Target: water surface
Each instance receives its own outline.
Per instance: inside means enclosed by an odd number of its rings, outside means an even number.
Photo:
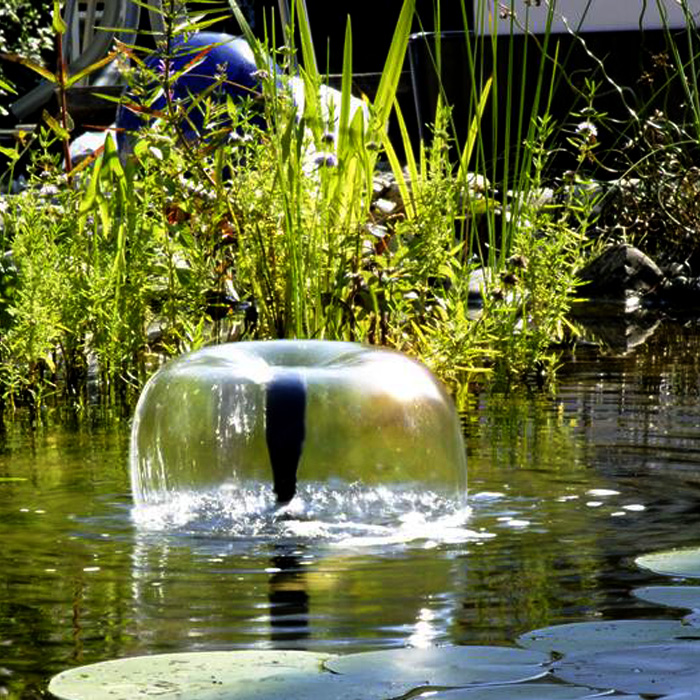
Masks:
[[[341,487],[306,493],[315,510],[282,520],[271,520],[265,509],[270,495],[252,487],[230,512],[215,511],[206,527],[192,519],[163,528],[133,518],[127,471],[128,423],[103,420],[87,425],[50,424],[31,432],[19,424],[7,428],[0,451],[0,697],[39,698],[50,675],[68,667],[132,654],[249,648],[295,648],[337,652],[441,644],[512,644],[518,633],[561,622],[611,618],[673,617],[673,612],[633,598],[631,588],[667,581],[633,566],[637,554],[674,546],[698,545],[700,513],[700,334],[695,326],[665,323],[647,343],[622,358],[589,351],[567,359],[556,394],[476,397],[464,417],[469,466],[470,514],[429,494],[375,491],[362,493]]]

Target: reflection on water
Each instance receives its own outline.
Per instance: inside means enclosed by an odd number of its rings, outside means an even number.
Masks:
[[[170,505],[171,513],[132,513],[127,470],[127,426],[109,423],[75,429],[63,425],[28,433],[13,425],[3,439],[0,461],[0,697],[39,698],[49,675],[70,666],[139,653],[242,648],[295,648],[343,652],[394,646],[481,643],[510,644],[522,632],[558,623],[603,618],[669,617],[669,611],[632,596],[632,588],[665,582],[632,564],[638,554],[674,546],[695,545],[699,520],[700,336],[695,329],[676,326],[661,331],[627,357],[576,356],[566,362],[558,392],[551,396],[477,397],[464,417],[470,476],[470,513],[426,492],[376,489],[364,491],[343,484],[308,485],[297,509],[280,517],[270,510],[270,493],[254,484],[237,496]]]

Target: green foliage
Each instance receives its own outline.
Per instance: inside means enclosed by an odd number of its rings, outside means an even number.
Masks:
[[[21,53],[24,57],[37,63],[41,63],[42,53],[51,48],[53,37],[50,24],[50,8],[48,3],[41,3],[31,0],[6,0],[0,7],[0,53]],[[0,60],[0,116],[7,115],[7,106],[8,94],[14,92],[12,84],[5,72],[5,67]]]
[[[455,125],[447,108],[438,110],[432,141],[415,155],[395,97],[414,10],[414,0],[405,0],[374,101],[351,98],[353,42],[352,25],[347,23],[341,91],[329,99],[316,66],[303,4],[295,5],[302,64],[295,79],[295,46],[276,52],[271,41],[255,39],[235,1],[229,0],[261,67],[262,92],[239,104],[217,98],[217,85],[188,101],[171,100],[173,44],[180,33],[203,28],[221,14],[221,7],[195,3],[201,14],[183,21],[179,3],[166,3],[163,10],[164,37],[160,45],[163,70],[153,73],[129,46],[118,49],[132,60],[130,91],[147,119],[158,95],[166,95],[166,107],[138,133],[130,158],[120,158],[109,136],[102,153],[73,169],[65,154],[61,168],[51,148],[60,142],[66,151],[71,122],[64,105],[58,117],[49,116],[33,151],[30,188],[5,204],[3,251],[11,252],[15,272],[3,276],[0,317],[3,327],[0,368],[5,398],[41,402],[47,391],[57,391],[79,403],[87,401],[88,379],[99,379],[106,401],[133,396],[161,358],[214,341],[245,338],[318,338],[353,340],[395,346],[420,358],[457,389],[489,373],[503,382],[521,381],[555,365],[549,347],[561,332],[583,247],[581,231],[590,215],[590,203],[571,200],[547,207],[537,203],[556,130],[538,106],[511,129],[517,140],[510,181],[519,182],[518,195],[505,212],[489,185],[481,122],[496,97],[496,80],[485,74],[474,91],[469,125]],[[379,212],[372,198],[381,155],[389,162],[399,191],[390,214]],[[193,109],[204,113],[206,139],[188,141],[182,129]],[[392,111],[404,137],[405,169],[386,133]],[[482,309],[473,310],[474,275],[480,274]],[[59,72],[54,79],[63,95],[75,78]],[[455,163],[456,126],[468,135]],[[542,68],[539,88],[546,106],[548,85]],[[283,67],[283,75],[269,75],[272,59]]]

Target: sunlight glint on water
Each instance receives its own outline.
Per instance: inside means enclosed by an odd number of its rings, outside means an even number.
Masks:
[[[243,538],[285,539],[291,537],[322,541],[337,546],[380,546],[422,541],[428,546],[432,544],[465,542],[490,536],[468,528],[470,511],[463,501],[447,497],[430,491],[398,487],[369,487],[358,484],[303,484],[293,502],[281,509],[275,507],[273,494],[268,484],[249,482],[208,492],[184,492],[176,495],[167,503],[156,505],[140,505],[133,508],[132,517],[139,528],[145,530]]]

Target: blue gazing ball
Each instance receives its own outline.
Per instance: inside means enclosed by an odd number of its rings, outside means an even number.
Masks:
[[[253,52],[249,44],[242,38],[215,32],[201,32],[190,35],[184,35],[175,40],[170,66],[170,74],[176,74],[193,61],[193,66],[173,82],[171,95],[173,100],[192,107],[180,126],[186,138],[195,138],[201,135],[204,119],[202,107],[193,103],[193,98],[212,88],[217,82],[219,74],[225,73],[225,81],[213,90],[213,95],[216,100],[223,103],[228,95],[238,102],[257,95],[261,92],[261,82]],[[144,114],[140,114],[123,104],[118,109],[116,122],[120,149],[128,149],[129,134],[137,131],[150,119]],[[147,68],[156,73],[164,71],[163,54],[155,53],[146,60]],[[153,112],[162,111],[166,105],[166,95],[160,94],[150,103],[142,106]],[[208,52],[199,61],[193,60],[208,48]],[[130,95],[130,102],[141,102]]]

